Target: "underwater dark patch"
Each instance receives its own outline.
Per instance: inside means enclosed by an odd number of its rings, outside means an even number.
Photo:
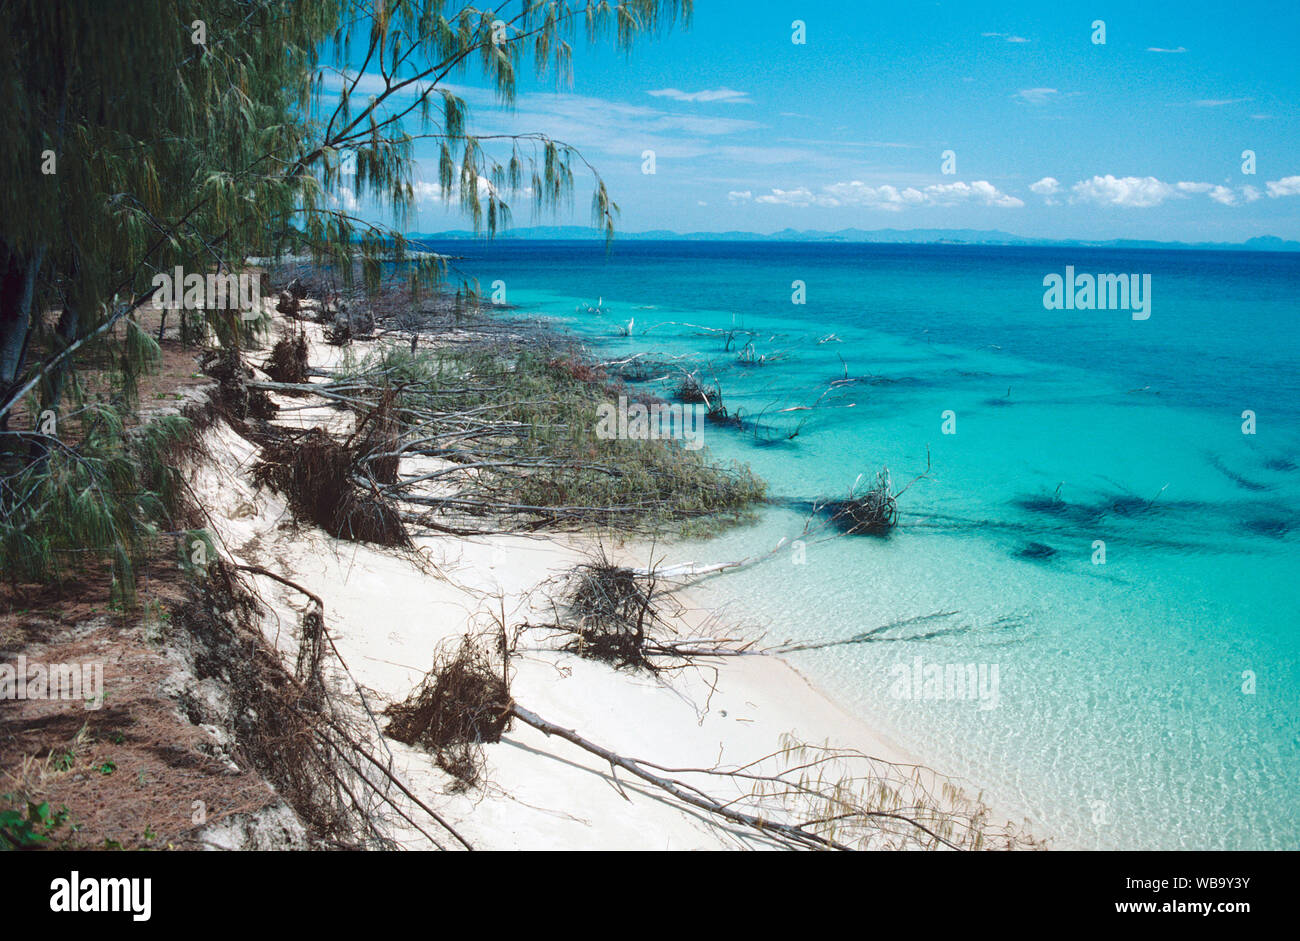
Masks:
[[[1278,539],[1284,538],[1291,531],[1292,527],[1290,523],[1284,520],[1276,518],[1260,518],[1244,521],[1242,525],[1245,529],[1253,534]]]
[[[1078,524],[1094,524],[1104,516],[1105,510],[1095,505],[1069,503],[1057,497],[1037,496],[1018,499],[1012,502],[1020,508],[1030,512],[1046,515]]]
[[[1057,550],[1046,544],[1038,542],[1031,542],[1015,551],[1014,555],[1019,558],[1039,561],[1049,559],[1058,554]]]
[[[1211,457],[1208,462],[1224,476],[1243,489],[1254,492],[1264,491],[1272,489],[1271,485],[1262,484],[1248,479],[1229,469],[1217,458]]]

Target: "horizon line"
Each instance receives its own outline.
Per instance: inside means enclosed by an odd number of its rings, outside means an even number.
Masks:
[[[850,238],[835,238],[843,233],[879,234],[884,233],[935,233],[933,238],[913,241],[857,240],[867,244],[954,244],[965,245],[998,244],[1007,245],[1006,239],[1013,239],[1030,246],[1127,244],[1133,246],[1225,247],[1286,253],[1300,251],[1300,241],[1267,234],[1253,236],[1241,241],[1210,241],[1194,242],[1153,238],[1091,238],[1026,236],[1000,230],[963,228],[945,229],[920,228],[904,229],[896,228],[862,229],[851,227],[837,230],[797,229],[787,227],[770,233],[747,230],[696,230],[688,232],[660,229],[615,232],[614,238],[641,237],[648,241],[673,241],[678,240],[721,241],[769,240],[779,242],[853,242]],[[446,229],[434,231],[409,231],[402,234],[408,238],[452,237],[486,241],[514,238],[560,241],[602,241],[606,237],[603,229],[573,224],[549,226],[527,226],[497,231],[494,235],[467,229]],[[989,236],[986,242],[957,239],[945,240],[942,233],[960,233]],[[1276,244],[1276,248],[1255,249],[1250,243],[1257,241]],[[575,238],[567,239],[560,235],[529,235],[530,233],[575,233]],[[746,240],[726,236],[746,236]]]

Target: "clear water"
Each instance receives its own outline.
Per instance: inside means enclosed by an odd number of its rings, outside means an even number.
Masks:
[[[940,612],[954,614],[886,632],[891,639],[794,654],[792,661],[829,693],[926,759],[1030,818],[1062,847],[1279,849],[1300,846],[1300,432],[1298,387],[1300,255],[1259,253],[773,243],[619,243],[608,256],[600,243],[520,242],[434,244],[484,287],[503,280],[509,302],[532,314],[561,319],[607,357],[643,351],[692,355],[718,377],[728,406],[760,421],[758,433],[707,426],[705,441],[715,455],[747,461],[768,483],[775,502],[758,523],[680,552],[681,558],[724,559],[761,553],[803,530],[809,501],[843,494],[856,479],[887,463],[898,487],[925,469],[928,448],[933,472],[903,496],[901,526],[888,537],[808,538],[803,565],[792,551],[712,583],[715,598],[761,614],[774,639],[839,640],[899,619]],[[1068,266],[1080,272],[1152,274],[1152,316],[1136,322],[1124,311],[1047,311],[1041,279]],[[926,664],[997,664],[997,708],[966,700],[900,696],[896,666],[911,668],[917,656]],[[755,329],[755,353],[777,356],[761,366],[742,367],[720,337],[697,327]],[[806,282],[806,305],[790,303],[794,280]],[[1256,413],[1257,434],[1241,433],[1245,409]],[[955,413],[957,434],[942,434],[944,412]],[[605,315],[574,312],[601,297]],[[845,374],[867,380],[826,389]],[[1105,563],[1095,564],[1095,541],[1105,542]],[[633,337],[615,335],[632,318]]]

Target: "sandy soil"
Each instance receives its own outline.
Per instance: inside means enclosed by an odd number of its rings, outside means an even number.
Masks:
[[[415,556],[334,539],[311,527],[295,525],[280,496],[254,487],[248,474],[257,449],[220,420],[204,436],[210,459],[193,470],[193,487],[210,514],[222,550],[236,562],[264,566],[298,582],[324,599],[327,630],[373,706],[404,699],[428,669],[435,644],[487,624],[492,613],[503,611],[510,624],[546,621],[545,583],[581,561],[590,543],[581,537],[418,538]],[[707,667],[652,676],[630,672],[559,651],[535,630],[523,635],[512,686],[514,699],[529,709],[618,753],[671,767],[706,768],[744,764],[779,750],[786,736],[853,749],[893,762],[914,763],[918,758],[827,700],[786,663],[772,656],[727,658]],[[403,779],[425,801],[445,816],[478,849],[705,849],[766,845],[765,839],[673,802],[579,748],[516,722],[499,743],[484,746],[485,772],[481,785],[464,792],[421,750],[388,740]],[[269,578],[253,576],[259,591],[274,613],[264,623],[265,635],[290,658],[295,652],[294,630],[306,599]],[[305,406],[304,399],[277,398],[286,425],[347,423],[338,410]],[[684,634],[727,629],[688,596]],[[339,356],[309,323],[313,366],[327,366]],[[606,546],[631,564],[644,564],[644,546]],[[736,784],[710,777],[708,784],[720,797],[739,794]],[[360,700],[342,670],[332,678],[360,710]],[[413,847],[426,842],[411,831],[401,836]]]

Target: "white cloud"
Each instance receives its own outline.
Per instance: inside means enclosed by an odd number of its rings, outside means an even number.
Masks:
[[[753,197],[752,191],[746,190],[744,191],[732,191],[728,193],[728,200],[733,203],[740,203],[750,201]]]
[[[1175,48],[1148,47],[1146,51],[1156,53],[1179,54],[1188,52],[1185,47],[1180,46]]]
[[[1235,205],[1238,196],[1229,188],[1224,186],[1201,182],[1179,182],[1175,185],[1179,192],[1185,194],[1206,194],[1213,200],[1224,205]]]
[[[1192,104],[1198,107],[1220,107],[1235,104],[1249,102],[1253,100],[1252,98],[1228,98],[1224,99],[1199,99],[1192,102]]]
[[[1265,184],[1270,197],[1280,197],[1300,195],[1300,176],[1289,176],[1276,181],[1270,181]]]
[[[1071,189],[1075,199],[1079,201],[1133,208],[1145,208],[1159,205],[1169,198],[1178,194],[1178,189],[1153,177],[1118,177],[1108,174],[1075,183]]]
[[[412,186],[415,203],[429,203],[442,200],[444,193],[441,183],[434,181],[415,181]],[[533,192],[532,187],[523,187],[516,193],[503,193],[486,177],[480,174],[477,178],[477,195],[482,200],[492,194],[501,199],[513,196],[519,198],[531,198]],[[455,170],[455,179],[450,194],[452,199],[459,199],[459,182],[460,170],[458,166]]]
[[[442,198],[442,188],[440,184],[435,182],[416,181],[413,185],[414,198],[417,203],[427,202]]]
[[[900,211],[906,208],[924,206],[948,206],[969,203],[1002,208],[1022,207],[1024,202],[1001,191],[988,181],[957,182],[919,187],[909,186],[901,189],[890,184],[870,185],[857,180],[826,185],[816,192],[804,187],[788,190],[774,188],[768,193],[754,198],[755,203],[800,207],[815,206],[831,208],[840,207],[860,207],[890,211]]]
[[[1043,197],[1046,205],[1057,205],[1059,201],[1055,198],[1059,192],[1061,188],[1058,180],[1049,176],[1043,178],[1032,184],[1029,187],[1032,192]]]
[[[1020,208],[1025,202],[985,181],[903,186],[871,184],[856,180],[825,185],[815,190],[805,186],[788,189],[775,188],[758,196],[749,190],[728,192],[728,199],[733,205],[748,202],[795,207],[857,207],[895,212],[914,207],[940,207],[966,204],[1003,208]],[[1153,208],[1172,200],[1203,196],[1222,206],[1236,206],[1257,201],[1265,194],[1250,184],[1237,187],[1198,181],[1166,182],[1152,176],[1117,177],[1108,173],[1081,180],[1068,187],[1049,175],[1029,185],[1029,191],[1043,198],[1044,205],[1057,206],[1067,194],[1070,203],[1133,208]],[[1265,183],[1269,197],[1300,196],[1300,174]]]
[[[1230,206],[1254,202],[1262,197],[1260,190],[1248,184],[1237,188],[1208,182],[1184,181],[1169,184],[1154,177],[1117,177],[1108,174],[1077,182],[1071,188],[1071,201],[1134,208],[1147,208],[1158,206],[1171,199],[1179,199],[1202,195],[1221,205]],[[1300,195],[1300,175],[1266,183],[1270,196]],[[1030,189],[1039,193],[1039,184],[1032,184]]]
[[[797,206],[808,206],[816,202],[816,198],[811,191],[804,187],[793,190],[784,190],[775,188],[771,190],[770,194],[757,197],[756,202],[760,203]],[[829,200],[819,204],[833,206],[838,204]]]
[[[967,201],[974,201],[985,205],[1006,208],[1018,208],[1024,205],[1023,201],[1000,191],[992,184],[983,180],[970,183],[960,182],[928,186],[922,190],[929,202],[938,205],[947,205]]]
[[[1027,38],[1016,35],[996,32],[985,32],[980,35],[986,38],[998,38],[1002,39],[1006,42],[1013,43],[1027,43],[1031,41]]]
[[[354,213],[361,207],[354,190],[348,186],[340,186],[336,194],[331,195],[329,200],[331,205],[339,208],[348,213]]]
[[[660,97],[682,102],[693,102],[753,103],[748,93],[723,87],[716,89],[706,89],[695,92],[687,92],[674,88],[668,88],[648,91],[649,96]]]
[[[1037,105],[1046,103],[1052,96],[1058,94],[1057,89],[1051,88],[1035,87],[1037,88],[1022,89],[1015,96],[1028,103]]]

